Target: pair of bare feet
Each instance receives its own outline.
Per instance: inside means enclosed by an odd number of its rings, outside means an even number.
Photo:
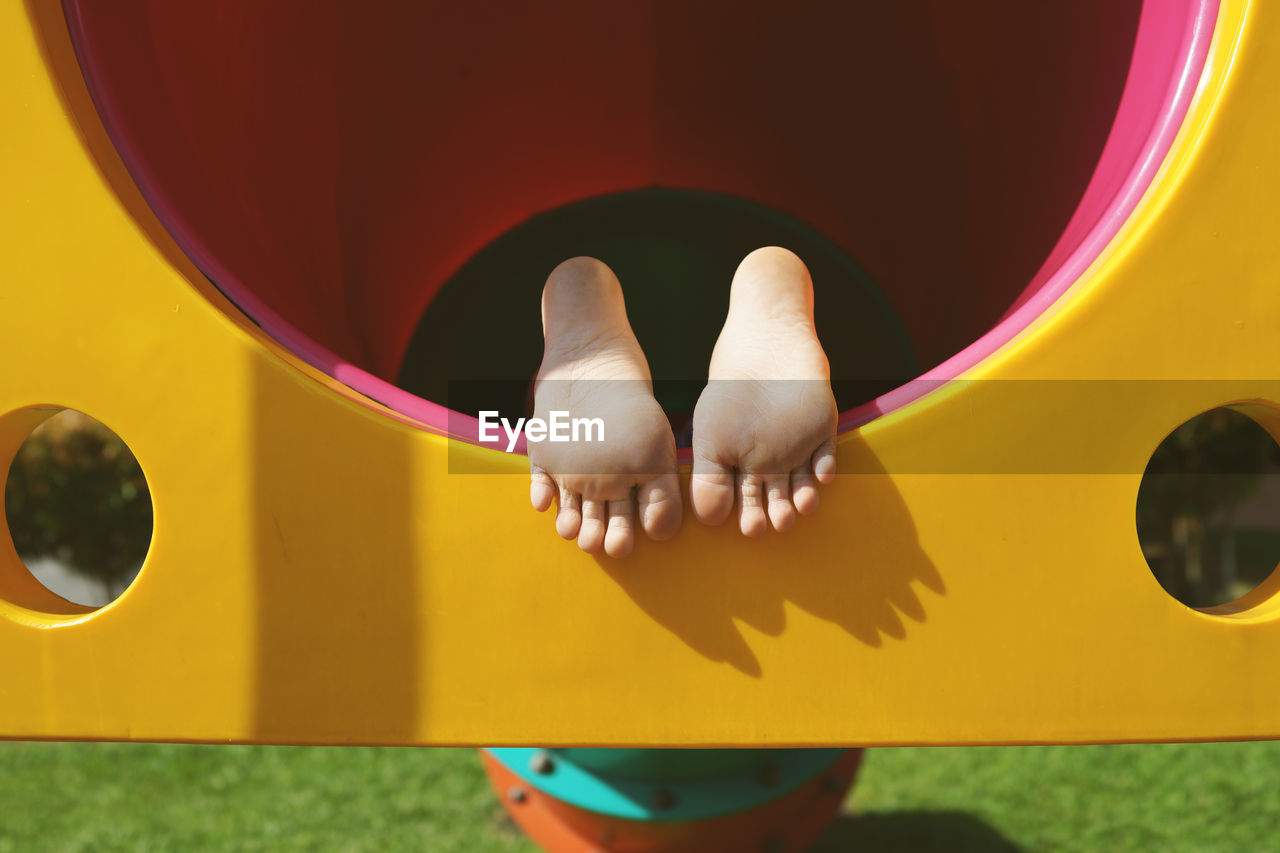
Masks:
[[[817,485],[834,479],[837,408],[830,386],[829,365],[814,328],[812,283],[804,262],[786,249],[767,247],[747,255],[734,275],[727,318],[713,351],[707,384],[696,405],[693,421],[693,462],[689,496],[693,514],[705,524],[722,525],[736,508],[741,532],[750,537],[791,528],[798,514],[811,514],[818,505]],[[545,348],[535,387],[534,416],[545,420],[556,410],[603,422],[603,440],[529,443],[532,506],[542,512],[558,501],[556,529],[563,538],[575,538],[583,551],[622,558],[633,550],[639,529],[656,541],[675,535],[684,515],[674,435],[653,393],[648,364],[629,325],[620,284],[606,264],[582,256],[562,263],[548,278],[541,301]]]

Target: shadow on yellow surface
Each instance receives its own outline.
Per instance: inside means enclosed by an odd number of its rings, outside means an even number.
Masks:
[[[939,572],[919,545],[911,515],[892,480],[860,436],[842,444],[842,465],[860,473],[842,477],[842,489],[851,493],[852,512],[821,506],[813,517],[802,519],[794,531],[781,535],[771,532],[757,541],[738,536],[723,538],[718,546],[727,550],[726,558],[699,566],[698,572],[676,562],[654,562],[639,570],[632,564],[601,557],[597,561],[641,609],[706,658],[729,663],[746,675],[762,676],[762,666],[735,623],[740,622],[774,637],[786,630],[785,601],[819,618],[833,623],[873,648],[907,636],[909,622],[925,622],[925,607],[912,584],[918,583],[941,596],[947,590]],[[848,576],[847,582],[832,585],[829,574],[806,569],[829,558],[829,541],[843,540],[849,546],[841,559]]]

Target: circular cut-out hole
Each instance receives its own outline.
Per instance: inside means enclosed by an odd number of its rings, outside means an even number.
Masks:
[[[1138,537],[1145,557],[1156,579],[1169,594],[1188,606],[1199,608],[1215,607],[1238,599],[1262,583],[1280,563],[1280,445],[1260,424],[1241,412],[1223,406],[1198,415],[1177,428],[1157,448],[1147,466],[1138,494],[1136,517]]]
[[[153,511],[148,485],[136,458],[123,441],[106,426],[79,411],[64,409],[41,423],[22,444],[10,466],[5,484],[5,513],[14,548],[31,574],[54,594],[80,605],[102,606],[118,598],[135,578],[149,548],[153,526]]]

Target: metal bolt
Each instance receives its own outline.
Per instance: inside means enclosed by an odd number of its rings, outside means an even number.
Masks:
[[[659,789],[655,792],[653,800],[655,808],[659,810],[665,810],[674,806],[676,799],[674,793],[667,789]]]
[[[520,786],[512,786],[508,792],[508,798],[515,803],[521,803],[525,802],[527,798],[527,794],[524,788]]]
[[[543,750],[539,750],[530,759],[529,765],[531,770],[535,773],[544,775],[553,772],[555,768],[555,763],[549,754]]]

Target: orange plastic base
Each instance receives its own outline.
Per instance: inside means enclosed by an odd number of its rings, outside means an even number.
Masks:
[[[835,818],[855,779],[862,757],[862,749],[851,749],[827,771],[792,792],[756,808],[707,820],[678,822],[648,822],[611,817],[577,808],[536,790],[481,749],[481,756],[490,782],[509,815],[533,841],[551,853],[712,853],[762,849],[772,853],[799,853],[814,842],[828,823]]]

